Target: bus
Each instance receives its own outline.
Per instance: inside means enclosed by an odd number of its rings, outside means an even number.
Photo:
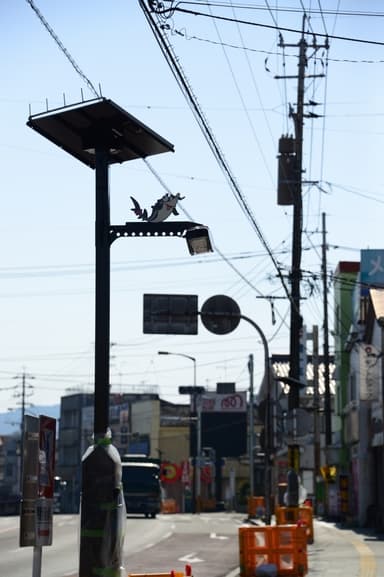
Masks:
[[[145,455],[124,455],[122,458],[122,483],[127,514],[142,514],[146,517],[155,518],[161,509],[161,500],[162,496],[160,476],[160,459],[151,458]]]

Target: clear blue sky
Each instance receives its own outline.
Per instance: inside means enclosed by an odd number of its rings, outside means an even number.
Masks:
[[[1,249],[0,413],[18,404],[22,371],[27,372],[29,403],[54,405],[68,389],[93,391],[94,303],[94,172],[25,126],[29,115],[53,108],[95,97],[84,79],[175,145],[175,152],[151,158],[150,163],[168,189],[186,196],[181,206],[193,220],[209,225],[218,253],[203,257],[189,257],[183,239],[120,240],[112,246],[111,315],[111,379],[113,392],[137,390],[136,386],[158,386],[161,396],[178,402],[177,386],[192,384],[193,366],[187,358],[157,356],[158,349],[197,357],[197,382],[213,389],[217,381],[235,381],[241,390],[248,388],[248,354],[255,355],[255,384],[257,388],[263,373],[263,349],[255,329],[243,322],[231,335],[217,337],[200,328],[198,337],[142,335],[142,294],[149,292],[198,294],[200,305],[213,294],[227,294],[237,301],[243,313],[259,324],[267,337],[270,353],[289,353],[289,305],[286,299],[275,300],[275,325],[268,300],[256,297],[285,296],[275,266],[220,170],[136,0],[90,0],[58,2],[39,0],[34,3],[84,76],[75,69],[26,0],[4,0],[0,3],[2,68],[0,103],[0,141],[2,162]],[[305,99],[320,103],[312,110],[322,117],[305,121],[304,150],[305,185],[303,189],[303,262],[302,309],[306,326],[322,325],[321,264],[321,214],[326,213],[329,274],[341,260],[359,260],[361,248],[383,248],[383,85],[384,47],[381,43],[384,13],[382,2],[284,0],[269,2],[178,2],[179,8],[223,17],[228,20],[177,12],[162,18],[174,51],[265,239],[286,276],[291,264],[292,208],[277,205],[277,157],[279,136],[294,133],[288,105],[296,106],[297,80],[276,80],[277,75],[296,75],[303,6],[308,10],[306,29],[315,33],[319,45],[329,33],[330,51],[308,49],[308,74],[325,74],[325,78],[307,78]],[[142,161],[132,161],[110,169],[111,222],[118,225],[132,219],[130,195],[148,209],[166,190]],[[329,313],[332,327],[333,306],[331,289]],[[279,46],[279,26],[285,45]]]

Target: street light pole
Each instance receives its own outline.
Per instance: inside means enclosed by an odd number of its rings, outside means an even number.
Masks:
[[[266,524],[270,526],[271,520],[271,498],[272,486],[271,461],[273,446],[273,433],[272,410],[271,380],[269,358],[269,350],[267,340],[262,330],[253,320],[246,316],[240,314],[240,318],[246,321],[256,329],[261,338],[264,350],[264,379],[267,391],[266,398],[265,425],[265,468],[264,472],[265,488],[265,510]]]
[[[110,246],[109,239],[110,217],[108,171],[109,173],[108,156],[106,147],[97,147],[95,151],[96,161],[95,173],[96,189],[95,244],[95,354],[94,365],[95,369],[94,410],[94,432],[95,442],[104,437],[108,428],[110,386],[109,381],[110,328]]]
[[[254,495],[254,360],[253,353],[249,355],[248,367],[250,384],[249,391],[249,463],[250,471],[249,469],[250,489],[250,498],[252,499]]]
[[[233,331],[238,325],[241,319],[245,320],[255,328],[259,334],[264,348],[264,381],[266,385],[265,437],[265,466],[264,470],[265,488],[265,509],[266,523],[269,525],[271,521],[271,504],[272,480],[271,467],[273,444],[272,400],[268,342],[261,328],[251,319],[241,314],[240,309],[236,301],[225,295],[216,295],[207,300],[204,304],[199,314],[205,327],[211,332],[218,334],[227,334]]]
[[[173,145],[151,130],[113,102],[103,97],[92,101],[84,102],[49,111],[29,117],[27,124],[43,136],[91,168],[95,169],[96,177],[95,262],[96,266],[95,287],[95,387],[94,414],[94,445],[89,448],[82,459],[82,490],[79,577],[87,577],[91,574],[109,575],[113,577],[120,575],[122,563],[122,551],[125,520],[124,496],[121,487],[121,461],[117,449],[112,445],[108,430],[110,384],[109,379],[110,309],[110,251],[111,237],[108,172],[110,164],[123,162],[173,150]]]
[[[95,171],[96,175],[96,217],[95,230],[96,264],[95,287],[95,388],[94,411],[94,443],[86,452],[82,460],[82,477],[80,551],[79,577],[86,577],[95,574],[117,577],[121,574],[123,539],[125,520],[124,498],[121,481],[121,460],[117,448],[113,446],[108,430],[110,385],[109,380],[110,316],[110,245],[119,237],[141,236],[185,237],[191,254],[212,251],[207,227],[198,223],[180,221],[168,223],[137,222],[114,226],[110,224],[109,189],[108,175],[110,165],[173,151],[173,145],[109,99],[102,98],[80,103],[49,111],[29,117],[27,125]]]
[[[194,479],[192,487],[192,500],[193,512],[197,512],[200,506],[201,486],[200,469],[201,447],[201,407],[197,408],[197,382],[196,377],[197,371],[196,367],[197,363],[195,357],[185,354],[166,351],[158,351],[158,355],[167,355],[180,356],[188,359],[193,362],[193,386],[191,394],[190,434],[190,446],[193,450],[191,455],[194,468]]]

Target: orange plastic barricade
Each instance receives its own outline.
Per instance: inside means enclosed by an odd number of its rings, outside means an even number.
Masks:
[[[306,506],[301,506],[299,507],[277,507],[275,512],[277,525],[296,524],[305,527],[307,538],[307,543],[312,544],[314,541],[313,514],[312,507]]]
[[[249,518],[262,518],[265,514],[265,498],[262,496],[258,496],[254,497],[248,497],[247,508]]]
[[[173,499],[164,499],[161,504],[161,512],[167,514],[175,513],[177,512],[177,508],[176,501]]]
[[[186,565],[185,570],[185,574],[184,572],[176,571],[172,570],[168,572],[150,573],[131,573],[126,577],[191,577],[192,575],[191,567],[190,565]]]
[[[272,533],[272,527],[268,526],[256,527],[239,527],[239,550],[240,572],[240,577],[253,577],[255,573],[256,568],[264,564],[274,564],[274,557]]]
[[[136,573],[132,573],[127,576],[130,577],[184,577],[184,573],[183,572],[169,571],[170,572],[158,573],[139,573],[141,574]]]
[[[307,544],[305,528],[294,525],[290,525],[276,526],[239,527],[239,545],[240,577],[254,577],[257,568],[263,565],[271,564],[277,566],[277,576],[297,576],[302,577],[308,572],[307,553]]]
[[[275,540],[275,547],[276,555],[275,560],[277,567],[279,576],[287,575],[291,576],[295,575],[302,576],[308,572],[307,553],[307,538],[305,528],[295,525],[283,525],[279,526],[275,526],[274,536]]]
[[[129,573],[128,577],[184,577],[184,573],[181,571],[169,571],[166,573]]]

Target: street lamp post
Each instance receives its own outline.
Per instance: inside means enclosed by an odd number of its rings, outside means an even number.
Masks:
[[[190,398],[191,403],[190,424],[190,448],[192,448],[192,454],[191,455],[194,468],[194,479],[192,487],[192,502],[193,512],[197,512],[200,503],[201,489],[200,464],[201,452],[201,415],[200,406],[197,411],[197,395],[200,391],[200,388],[197,388],[196,373],[196,358],[187,354],[179,353],[175,353],[167,351],[158,351],[158,355],[169,355],[180,356],[188,359],[193,362],[193,389],[187,388]]]
[[[108,435],[110,386],[109,378],[110,320],[110,246],[116,238],[130,236],[185,236],[191,253],[203,251],[207,241],[210,247],[207,228],[197,223],[186,222],[162,223],[135,222],[113,227],[110,222],[109,191],[109,165],[172,151],[174,146],[110,100],[101,98],[28,117],[27,125],[94,170],[96,174],[95,263],[95,346],[94,445],[87,450],[82,462],[82,491],[79,577],[87,577],[91,574],[105,574],[116,577],[121,573],[123,540],[125,520],[121,482],[121,463],[119,454]],[[200,243],[200,232],[205,242]]]
[[[269,357],[269,349],[267,340],[260,326],[247,316],[240,315],[240,318],[251,324],[258,333],[262,341],[264,352],[264,378],[266,382],[266,396],[265,427],[265,468],[264,472],[265,488],[265,510],[266,524],[270,525],[271,521],[271,503],[272,481],[271,461],[273,449],[273,430],[272,407],[271,380]]]
[[[264,381],[266,384],[266,407],[264,425],[265,423],[265,467],[264,471],[265,491],[265,510],[266,522],[269,526],[271,522],[271,503],[272,477],[271,466],[273,446],[273,432],[271,379],[271,375],[269,359],[269,349],[266,337],[259,325],[247,316],[242,315],[239,307],[236,301],[225,295],[216,295],[205,302],[199,314],[205,327],[211,332],[218,334],[227,334],[233,331],[238,325],[240,320],[244,320],[253,326],[260,336],[263,345],[264,353]]]

